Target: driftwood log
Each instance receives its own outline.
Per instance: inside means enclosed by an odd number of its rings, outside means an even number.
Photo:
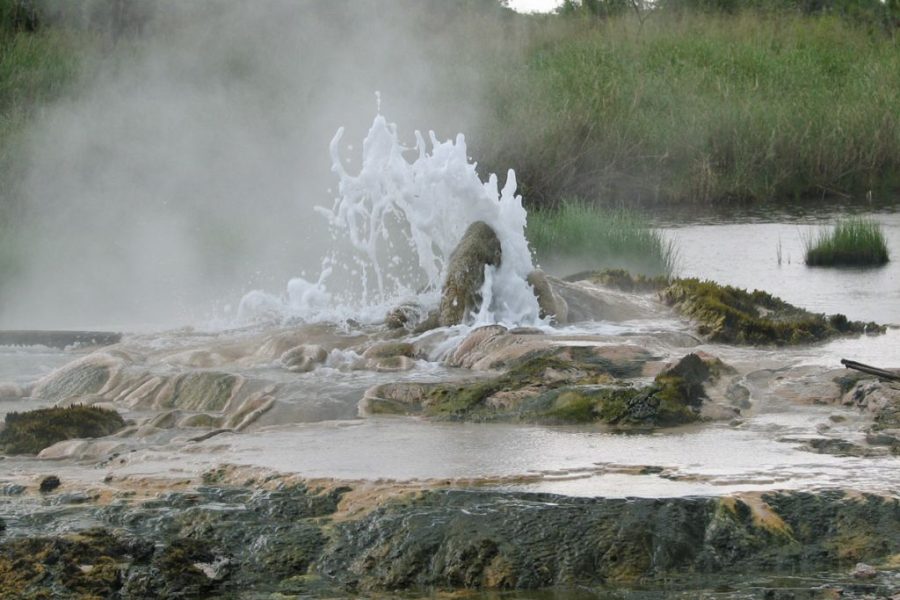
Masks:
[[[847,368],[856,370],[888,380],[893,381],[900,381],[900,373],[894,372],[846,359],[842,359],[840,363]]]

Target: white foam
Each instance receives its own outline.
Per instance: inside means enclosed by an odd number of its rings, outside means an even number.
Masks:
[[[242,321],[294,318],[310,321],[353,319],[364,323],[381,321],[388,309],[407,300],[436,307],[450,256],[470,223],[481,220],[493,227],[501,243],[502,259],[500,267],[486,267],[483,308],[469,320],[476,324],[539,325],[537,301],[525,277],[534,268],[525,237],[526,212],[516,191],[516,175],[511,169],[501,190],[495,175],[482,182],[468,156],[464,136],[441,142],[431,131],[428,144],[418,131],[415,149],[405,147],[399,142],[396,126],[377,115],[363,143],[361,169],[355,176],[345,169],[339,150],[344,128],[339,129],[330,146],[332,169],[339,179],[338,196],[331,208],[316,207],[331,229],[335,243],[323,261],[320,275],[315,282],[300,277],[289,281],[286,294],[277,296],[260,291],[249,292],[242,300],[237,315]],[[403,155],[414,150],[416,159],[409,161]]]

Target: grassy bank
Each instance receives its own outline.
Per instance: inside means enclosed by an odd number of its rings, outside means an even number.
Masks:
[[[888,262],[889,254],[884,236],[878,223],[862,218],[849,218],[837,222],[833,229],[822,231],[815,237],[806,240],[806,264],[812,266],[835,266],[839,265],[858,266],[879,266]]]
[[[526,233],[537,262],[546,269],[566,274],[582,270],[625,268],[635,273],[652,276],[672,276],[676,261],[676,251],[674,245],[651,227],[647,221],[636,212],[621,210],[606,210],[575,201],[565,201],[556,208],[533,210],[529,215]]]
[[[726,14],[697,11],[659,12],[639,20],[632,12],[604,19],[547,17],[534,25],[533,45],[525,63],[505,65],[491,94],[492,110],[478,144],[491,168],[508,165],[516,167],[527,201],[552,204],[562,197],[600,197],[611,203],[715,203],[828,196],[862,197],[871,189],[877,195],[900,190],[900,50],[896,36],[839,17],[753,12]]]

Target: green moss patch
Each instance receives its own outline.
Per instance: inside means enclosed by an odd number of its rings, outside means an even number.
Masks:
[[[729,343],[759,345],[785,345],[817,342],[841,335],[867,333],[883,333],[885,328],[876,324],[851,321],[841,314],[827,316],[806,311],[759,290],[751,292],[737,288],[692,278],[675,280],[660,292],[661,299],[681,313],[697,322],[699,332],[714,341]]]
[[[553,424],[604,423],[624,428],[648,428],[674,426],[698,420],[701,406],[706,397],[704,383],[720,376],[727,368],[715,359],[703,359],[694,354],[687,355],[673,367],[658,375],[651,385],[635,385],[626,378],[638,376],[640,369],[596,360],[587,360],[583,352],[590,354],[590,348],[565,349],[569,357],[543,353],[527,357],[505,374],[491,379],[449,384],[397,384],[382,391],[387,398],[370,399],[367,405],[368,412],[384,414],[421,414],[436,419],[493,422],[520,422]],[[613,375],[613,370],[626,375]]]
[[[5,427],[0,433],[0,449],[7,454],[36,454],[55,443],[69,439],[102,437],[116,432],[125,426],[125,422],[117,412],[100,408],[80,405],[75,405],[64,408],[48,408],[20,413],[8,413],[5,420]]]

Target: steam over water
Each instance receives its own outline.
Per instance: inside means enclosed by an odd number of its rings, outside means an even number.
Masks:
[[[324,225],[330,227],[333,243],[324,258],[317,279],[291,278],[282,297],[256,290],[243,297],[237,317],[242,320],[298,318],[305,321],[354,319],[364,323],[382,320],[386,310],[402,302],[414,302],[428,309],[437,305],[451,254],[469,225],[478,220],[488,223],[500,238],[503,260],[499,267],[486,266],[482,310],[472,317],[476,323],[538,324],[538,304],[525,278],[534,267],[525,237],[526,213],[516,189],[515,173],[510,169],[502,189],[493,173],[484,183],[469,160],[464,135],[442,142],[431,131],[428,141],[417,131],[415,148],[402,146],[395,126],[378,114],[363,143],[361,169],[354,175],[345,167],[340,151],[344,129],[340,128],[330,144],[332,170],[339,179],[338,196],[331,208],[316,207]],[[403,155],[415,154],[411,162]]]

